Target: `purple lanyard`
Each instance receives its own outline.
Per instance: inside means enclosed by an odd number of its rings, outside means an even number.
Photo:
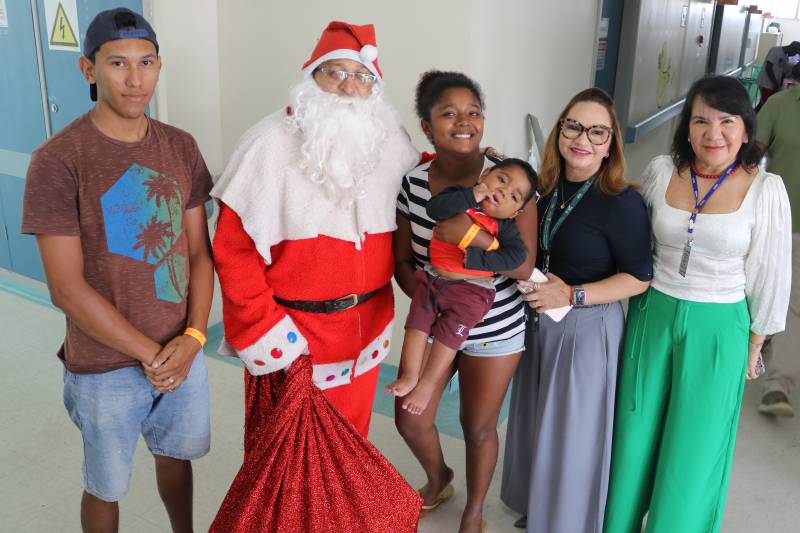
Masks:
[[[691,179],[695,202],[695,207],[692,211],[689,221],[687,233],[691,236],[693,233],[695,223],[697,215],[702,209],[710,198],[716,191],[722,183],[738,166],[738,161],[734,161],[719,177],[702,199],[698,201],[699,195],[697,177],[694,168],[690,164],[690,171]]]

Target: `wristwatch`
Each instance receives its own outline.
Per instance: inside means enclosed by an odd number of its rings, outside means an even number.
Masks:
[[[586,292],[584,288],[580,287],[574,287],[572,291],[572,301],[569,303],[574,306],[582,306],[586,305]]]

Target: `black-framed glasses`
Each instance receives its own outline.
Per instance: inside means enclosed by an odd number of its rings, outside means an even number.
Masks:
[[[360,72],[350,72],[323,67],[321,67],[316,70],[323,74],[331,80],[331,81],[339,83],[344,82],[347,78],[352,78],[355,82],[365,86],[372,86],[377,80],[377,76],[373,74]]]
[[[563,136],[570,140],[576,139],[585,132],[590,143],[596,145],[602,145],[608,142],[613,132],[612,128],[601,125],[584,126],[580,122],[567,118],[560,120],[560,131]]]

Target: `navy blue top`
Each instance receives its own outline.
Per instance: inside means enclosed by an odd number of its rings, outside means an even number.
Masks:
[[[619,272],[625,272],[642,281],[650,281],[653,276],[651,230],[648,212],[642,197],[636,189],[630,188],[614,197],[601,193],[595,184],[584,196],[558,230],[551,245],[550,271],[570,285],[580,285],[601,280]],[[540,199],[537,204],[540,226],[553,193],[558,195],[558,203],[553,218],[554,224],[562,212],[560,205],[578,191],[583,182],[571,182],[562,179],[552,193]],[[542,269],[544,254],[540,245],[537,257],[537,268]]]

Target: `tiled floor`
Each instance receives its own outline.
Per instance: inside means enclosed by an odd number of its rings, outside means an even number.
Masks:
[[[80,532],[78,511],[81,492],[81,443],[79,434],[69,420],[62,405],[62,369],[53,354],[63,333],[63,318],[56,310],[0,290],[0,336],[2,340],[0,391],[0,531],[29,532]],[[771,420],[754,413],[759,391],[757,387],[747,388],[724,527],[725,533],[796,532],[800,521],[800,419]],[[207,529],[241,461],[242,409],[242,369],[208,357],[212,399],[212,450],[207,457],[195,462],[195,524],[198,532]],[[141,533],[168,531],[168,522],[156,490],[152,460],[142,442],[137,452],[131,491],[121,504],[121,531]],[[463,441],[447,435],[441,437],[447,458],[456,469],[456,496],[420,523],[420,532],[456,532],[460,511],[465,501]],[[389,416],[374,414],[370,438],[415,487],[423,482],[421,471],[398,435]],[[512,533],[516,515],[500,504],[498,473],[487,500],[486,514],[490,531]]]

